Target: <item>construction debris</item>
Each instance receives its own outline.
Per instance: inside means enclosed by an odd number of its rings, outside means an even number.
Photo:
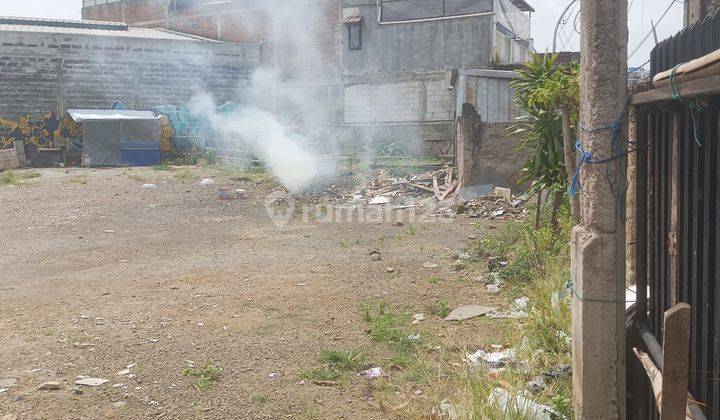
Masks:
[[[318,203],[359,204],[384,206],[391,205],[394,210],[441,205],[432,214],[437,216],[454,217],[461,215],[471,218],[504,219],[518,219],[524,216],[524,205],[526,198],[515,198],[509,188],[482,185],[474,187],[461,187],[461,180],[453,166],[447,166],[441,169],[404,177],[390,175],[387,170],[380,170],[364,177],[358,174],[347,173],[332,181],[332,185],[317,187],[305,197],[306,201]]]
[[[60,382],[54,381],[50,381],[42,384],[38,387],[38,390],[44,390],[49,391],[58,390],[60,389],[62,385]]]
[[[75,381],[75,384],[78,385],[94,387],[100,386],[106,383],[110,382],[110,380],[97,378],[82,378],[84,379],[79,379]]]
[[[489,369],[497,370],[502,369],[508,365],[516,362],[516,353],[515,349],[507,349],[503,351],[490,352],[490,353],[480,350],[472,354],[467,354],[466,359],[472,366],[483,366]]]
[[[444,320],[447,321],[460,321],[465,320],[484,315],[495,310],[495,308],[488,307],[476,305],[469,305],[460,307],[453,310]]]
[[[367,379],[373,379],[382,377],[387,376],[386,372],[380,367],[374,367],[360,373],[360,375]]]
[[[514,417],[519,415],[523,418],[531,420],[545,420],[564,419],[566,417],[547,406],[542,405],[530,399],[527,392],[520,392],[514,395],[501,388],[494,388],[488,399],[488,403],[496,408],[499,412],[504,414],[509,417]]]

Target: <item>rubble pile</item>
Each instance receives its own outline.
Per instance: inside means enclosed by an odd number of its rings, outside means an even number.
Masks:
[[[494,194],[477,197],[467,202],[459,201],[452,209],[455,214],[470,218],[501,219],[512,219],[519,220],[524,217],[526,200],[522,199],[508,199],[504,197],[499,197]]]
[[[443,168],[405,177],[392,175],[386,170],[379,170],[365,176],[348,172],[328,182],[320,183],[304,197],[304,201],[313,204],[328,203],[346,205],[389,205],[396,209],[415,207],[437,206],[438,208],[433,214],[443,217],[459,217],[494,219],[521,219],[525,213],[526,199],[514,197],[510,189],[487,186],[469,188],[460,188],[461,180],[455,168],[450,165]]]

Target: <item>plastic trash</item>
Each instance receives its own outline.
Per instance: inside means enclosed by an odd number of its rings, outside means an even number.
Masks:
[[[360,373],[360,375],[367,379],[373,379],[381,377],[388,376],[387,375],[383,369],[379,367],[375,367],[364,371]]]

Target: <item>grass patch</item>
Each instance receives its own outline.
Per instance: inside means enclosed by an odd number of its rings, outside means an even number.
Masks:
[[[15,186],[19,185],[21,181],[19,177],[14,173],[11,171],[7,171],[0,174],[0,186],[15,185]]]
[[[191,180],[194,176],[194,175],[193,171],[189,168],[182,168],[175,171],[174,172],[174,178],[180,181],[187,181]]]
[[[156,171],[173,171],[174,169],[174,167],[167,163],[160,163],[162,164],[152,166],[151,168]]]
[[[41,173],[37,171],[27,171],[19,174],[20,179],[33,179],[41,177]]]
[[[255,394],[251,396],[251,400],[256,403],[262,404],[266,404],[269,400],[269,399],[266,395],[262,394]]]
[[[319,363],[323,366],[314,369],[304,370],[299,373],[300,378],[309,381],[336,381],[340,379],[345,372],[358,372],[363,368],[365,361],[365,356],[361,349],[354,348],[346,350],[327,350],[323,351],[319,359]]]
[[[11,171],[7,171],[0,173],[0,186],[7,186],[9,185],[18,186],[26,180],[36,179],[41,177],[41,173],[37,171],[26,171],[18,173]]]
[[[183,377],[189,377],[197,379],[194,386],[199,390],[207,390],[213,387],[215,381],[220,374],[221,368],[215,366],[213,362],[209,362],[200,368],[192,367],[187,367],[182,372]]]
[[[88,182],[87,178],[73,178],[66,181],[67,183],[72,184],[86,185]]]
[[[545,387],[530,397],[535,401],[549,406],[562,415],[572,418],[571,397],[571,375],[555,376],[547,374],[561,366],[571,364],[570,328],[571,324],[570,305],[571,298],[566,288],[570,265],[569,244],[570,231],[572,223],[566,206],[561,213],[559,230],[555,231],[549,227],[543,227],[537,230],[527,221],[509,223],[489,237],[479,242],[472,251],[477,258],[506,261],[508,265],[498,267],[497,271],[505,282],[503,287],[509,292],[509,302],[520,296],[530,297],[527,318],[508,322],[504,326],[504,344],[517,350],[517,359],[524,362],[524,368],[509,367],[497,375],[490,375],[481,369],[460,371],[453,374],[452,391],[445,396],[469,418],[497,418],[498,407],[492,407],[488,402],[488,397],[494,388],[501,388],[515,395],[521,392],[528,392],[527,382],[538,376],[544,376]],[[505,413],[506,418],[523,418],[524,413]]]
[[[357,371],[361,369],[365,359],[363,352],[359,349],[355,348],[356,349],[344,350],[338,350],[324,351],[320,359],[329,366],[335,369],[343,371]]]
[[[127,176],[132,180],[136,181],[140,183],[148,183],[148,178],[143,176],[134,174],[131,174]]]
[[[309,381],[335,381],[341,378],[341,373],[331,368],[326,366],[321,368],[306,370],[301,371],[299,375],[301,379]]]
[[[412,332],[409,326],[410,317],[406,315],[393,313],[389,312],[387,306],[384,301],[379,301],[375,308],[369,305],[363,305],[363,318],[367,325],[366,333],[375,341],[384,344],[399,353],[407,353],[414,349],[417,341],[411,338]]]
[[[435,276],[431,276],[429,277],[428,277],[427,281],[429,284],[436,285],[440,282],[441,279],[439,277]]]
[[[442,319],[446,318],[450,314],[449,302],[445,299],[441,299],[434,304],[430,309],[430,313]]]

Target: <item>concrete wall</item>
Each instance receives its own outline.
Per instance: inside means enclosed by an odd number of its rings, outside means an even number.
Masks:
[[[342,69],[345,123],[407,122],[431,122],[446,121],[449,125],[453,119],[453,108],[449,70],[468,67],[479,68],[488,68],[491,60],[494,28],[492,15],[430,21],[382,24],[378,22],[377,3],[373,0],[343,0],[343,18],[362,16],[363,37],[361,50],[348,50],[348,31],[344,24],[342,30]]]
[[[354,82],[345,79],[344,91],[345,123],[412,122],[448,121],[452,119],[448,74],[444,72],[434,72],[422,74],[405,74],[387,78],[374,77],[360,78],[354,78]]]
[[[439,20],[424,22],[395,23],[379,24],[375,0],[343,0],[343,16],[363,16],[363,50],[349,51],[346,46],[343,50],[343,75],[369,74],[378,72],[393,73],[434,71],[463,68],[488,68],[492,57],[494,27],[492,14],[481,16]],[[347,46],[347,30],[343,28],[343,45]]]
[[[0,90],[4,99],[0,102],[0,116],[11,120],[27,114],[42,115],[50,111],[61,112],[70,108],[108,108],[113,100],[121,100],[130,108],[145,109],[164,104],[185,104],[196,93],[206,91],[214,95],[218,103],[237,98],[237,93],[259,62],[261,48],[257,45],[125,37],[2,31],[0,35]]]
[[[483,123],[473,104],[464,104],[456,125],[456,158],[458,169],[463,178],[463,186],[490,185],[507,187],[518,190],[521,179],[522,169],[529,156],[528,152],[520,149],[523,142],[522,138],[518,136],[509,136],[506,131],[512,123]]]

